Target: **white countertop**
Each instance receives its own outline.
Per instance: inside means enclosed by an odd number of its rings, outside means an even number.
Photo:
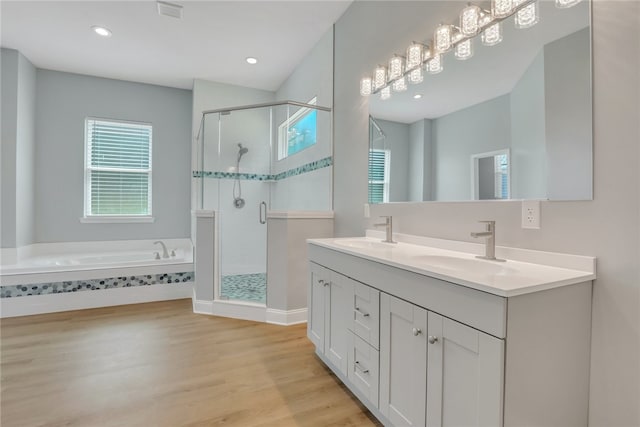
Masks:
[[[400,242],[396,244],[383,243],[380,238],[367,237],[347,238],[309,239],[307,243],[409,271],[504,297],[510,297],[593,280],[596,278],[595,269],[595,258],[546,252],[496,247],[496,256],[506,258],[506,262],[499,262],[479,259],[475,256],[480,246],[476,244],[408,236],[394,235]],[[462,250],[451,250],[452,246]]]

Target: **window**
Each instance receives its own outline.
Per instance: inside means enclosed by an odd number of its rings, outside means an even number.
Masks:
[[[278,160],[282,160],[317,143],[317,110],[311,108],[303,107],[298,110],[278,126]],[[316,96],[307,103],[315,106],[317,100]]]
[[[368,177],[369,183],[368,187],[369,203],[384,203],[389,201],[389,176],[390,150],[372,149],[369,152],[369,168]]]
[[[151,158],[152,136],[152,126],[148,124],[87,118],[85,124],[85,219],[122,220],[151,219],[152,194],[151,190],[152,164]]]

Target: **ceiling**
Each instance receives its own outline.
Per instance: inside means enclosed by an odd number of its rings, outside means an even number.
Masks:
[[[19,50],[38,68],[55,70],[188,89],[192,88],[194,78],[273,91],[277,89],[305,56],[349,6],[352,1],[335,0],[331,1],[170,1],[183,6],[183,19],[158,15],[156,1],[0,1],[1,22],[0,43],[3,47]],[[95,25],[107,27],[114,33],[110,38],[99,37],[89,28]],[[258,65],[249,65],[244,59],[250,56],[258,58]]]

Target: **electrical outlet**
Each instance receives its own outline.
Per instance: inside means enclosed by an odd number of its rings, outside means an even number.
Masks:
[[[541,229],[540,212],[540,200],[522,200],[522,228],[533,229]]]

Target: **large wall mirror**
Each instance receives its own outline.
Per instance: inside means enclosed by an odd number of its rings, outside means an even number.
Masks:
[[[483,46],[479,36],[473,39],[474,55],[465,61],[456,59],[452,51],[443,55],[443,71],[436,74],[425,73],[423,83],[408,86],[405,92],[392,92],[390,99],[380,100],[380,93],[369,96],[369,130],[370,140],[369,163],[369,202],[442,201],[513,199],[592,200],[592,109],[590,3],[584,0],[569,9],[556,8],[553,1],[539,0],[539,22],[531,28],[515,29],[513,16],[503,21],[503,42],[493,46]],[[430,2],[436,15],[440,4],[448,2]],[[458,2],[460,11],[467,3]]]

